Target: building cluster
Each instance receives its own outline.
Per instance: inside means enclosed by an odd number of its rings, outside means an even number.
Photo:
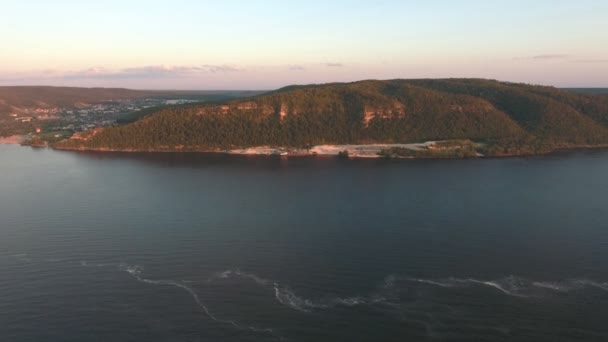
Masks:
[[[142,98],[144,99],[138,99],[116,100],[93,104],[81,104],[76,108],[36,108],[24,109],[17,113],[11,113],[10,116],[16,121],[24,123],[33,123],[37,128],[42,127],[47,131],[84,131],[95,128],[114,125],[120,117],[140,110],[152,107],[170,104],[173,105],[194,102],[193,100],[183,99]]]

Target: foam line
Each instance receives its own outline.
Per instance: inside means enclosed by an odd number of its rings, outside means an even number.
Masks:
[[[386,299],[380,296],[373,296],[369,298],[360,296],[344,298],[337,297],[333,298],[314,300],[301,297],[297,295],[287,287],[281,285],[277,282],[264,278],[252,273],[243,272],[238,270],[227,270],[217,273],[207,281],[212,281],[215,279],[225,279],[233,277],[237,277],[249,280],[254,282],[258,285],[273,289],[275,299],[281,304],[301,312],[309,313],[316,309],[326,309],[338,306],[346,306],[369,305],[384,302]]]
[[[584,279],[582,280],[578,280],[579,283],[585,285],[590,286],[601,289],[601,290],[608,291],[608,283],[600,283],[595,281]]]
[[[472,284],[479,285],[489,286],[509,296],[524,297],[538,296],[544,293],[541,291],[566,292],[591,287],[597,288],[608,292],[608,283],[604,283],[586,279],[571,279],[560,281],[536,281],[514,276],[493,280],[481,280],[473,278],[449,278],[440,280],[436,280],[415,278],[404,278],[409,281],[424,284],[449,288],[453,288],[466,287]],[[392,276],[391,287],[394,282],[397,276]]]
[[[443,287],[452,287],[455,285],[453,284],[447,283],[443,283],[439,281],[430,280],[426,279],[414,278],[408,278],[412,281],[427,284]]]
[[[82,260],[80,263],[82,267],[101,267],[114,266],[121,270],[126,272],[139,282],[154,285],[174,286],[187,292],[193,299],[196,304],[204,314],[212,320],[218,323],[229,325],[239,330],[245,330],[257,333],[269,334],[283,342],[284,337],[279,334],[272,328],[259,328],[252,326],[244,326],[233,320],[222,319],[213,314],[203,302],[194,289],[182,283],[171,280],[156,280],[144,278],[142,275],[143,271],[142,267],[138,265],[131,265],[123,263],[117,264],[92,264]]]
[[[258,333],[268,333],[282,340],[284,338],[276,333],[272,328],[259,328],[251,326],[243,326],[233,320],[229,320],[221,319],[211,313],[207,306],[203,303],[197,293],[191,288],[181,283],[170,280],[153,280],[140,277],[143,270],[140,266],[130,266],[122,263],[120,267],[134,277],[137,281],[155,285],[167,285],[176,287],[184,290],[189,293],[202,311],[211,319],[216,322],[230,325],[240,330],[247,330]]]
[[[513,296],[521,297],[525,297],[525,296],[508,290],[495,281],[486,281],[469,278],[468,281],[475,283],[492,287],[508,295]]]

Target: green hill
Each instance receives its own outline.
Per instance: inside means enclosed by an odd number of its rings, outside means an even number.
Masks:
[[[292,86],[252,98],[217,104],[194,105],[163,109],[127,125],[88,132],[55,145],[60,148],[153,151],[211,151],[263,145],[303,147],[321,144],[404,143],[432,140],[467,139],[485,144],[485,153],[493,155],[539,153],[560,147],[608,144],[608,96],[560,90],[555,88],[476,79],[458,79],[424,80],[410,80],[366,81],[320,85]]]

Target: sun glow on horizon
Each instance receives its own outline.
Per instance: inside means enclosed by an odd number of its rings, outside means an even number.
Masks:
[[[498,4],[475,0],[456,2],[434,0],[423,4],[407,1],[381,1],[377,3],[362,1],[309,2],[279,1],[179,1],[175,5],[162,1],[145,1],[90,3],[67,1],[8,1],[3,10],[6,15],[0,42],[5,47],[0,55],[0,85],[24,85],[39,84],[81,86],[117,86],[134,88],[181,89],[271,89],[290,84],[315,83],[368,79],[469,77],[563,86],[608,86],[608,45],[597,43],[608,41],[607,2],[588,0],[575,2],[542,0],[531,3],[521,0]]]

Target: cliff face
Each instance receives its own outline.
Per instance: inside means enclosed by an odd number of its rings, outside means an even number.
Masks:
[[[448,139],[469,139],[477,141],[498,141],[502,144],[533,144],[557,146],[608,144],[608,98],[602,95],[580,94],[551,88],[484,80],[460,79],[443,80],[412,80],[366,81],[344,84],[293,86],[251,98],[212,105],[197,105],[161,110],[129,125],[101,130],[89,139],[76,139],[58,144],[64,147],[149,150],[171,150],[177,145],[182,150],[208,150],[267,145],[294,146],[299,147],[327,143],[401,143]]]

